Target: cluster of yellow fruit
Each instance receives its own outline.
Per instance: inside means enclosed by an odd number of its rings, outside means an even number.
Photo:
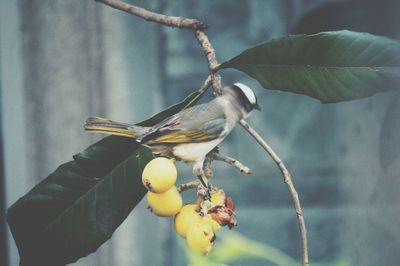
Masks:
[[[159,157],[150,161],[145,167],[142,174],[142,182],[148,191],[147,195],[147,199],[150,209],[157,215],[165,217],[172,216],[178,213],[182,207],[182,198],[175,185],[177,177],[177,170],[173,161],[169,159],[161,157]]]
[[[219,230],[221,226],[226,225],[230,228],[236,224],[234,208],[231,198],[226,196],[223,190],[217,190],[212,193],[209,207],[206,213],[199,211],[203,200],[199,199],[197,203],[183,205],[182,198],[175,185],[177,177],[177,171],[174,162],[166,158],[160,157],[152,160],[145,167],[142,176],[142,181],[144,185],[148,190],[147,197],[148,204],[154,214],[164,217],[175,216],[175,228],[177,233],[181,236],[186,239],[188,246],[194,251],[204,254],[208,254],[212,249],[215,238],[215,232]]]

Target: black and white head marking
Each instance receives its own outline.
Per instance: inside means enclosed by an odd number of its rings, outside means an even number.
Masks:
[[[244,107],[248,113],[252,111],[254,109],[261,110],[260,106],[258,105],[257,98],[254,92],[247,86],[242,83],[236,83],[232,85],[237,88],[235,91],[236,92]]]

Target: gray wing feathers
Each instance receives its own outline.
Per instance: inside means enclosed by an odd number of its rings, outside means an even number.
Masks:
[[[211,102],[204,104],[195,106],[182,111],[172,116],[153,126],[142,138],[143,143],[158,139],[159,137],[174,133],[179,132],[183,135],[192,136],[196,136],[193,140],[194,142],[198,136],[199,139],[204,139],[204,134],[216,137],[223,133],[225,126],[225,116],[221,107]]]
[[[180,113],[180,117],[179,121],[180,123],[180,127],[184,129],[189,131],[194,130],[202,130],[203,127],[208,130],[213,126],[217,126],[217,119],[221,126],[225,125],[224,124],[225,116],[223,111],[221,107],[211,102],[209,103],[195,106],[184,111]]]
[[[215,119],[207,122],[202,125],[199,129],[199,131],[204,132],[211,135],[219,135],[224,132],[225,126],[225,119],[221,118],[217,119]]]

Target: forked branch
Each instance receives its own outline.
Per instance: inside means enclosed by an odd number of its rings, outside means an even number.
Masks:
[[[220,95],[221,93],[221,77],[217,73],[219,65],[216,58],[215,50],[203,30],[207,28],[206,24],[198,20],[172,16],[168,16],[149,11],[143,8],[137,7],[118,0],[95,0],[109,6],[129,13],[144,19],[171,27],[184,28],[192,30],[201,47],[204,52],[210,75],[210,79],[207,79],[199,91],[204,92],[211,82],[215,96]],[[240,123],[245,130],[258,142],[276,163],[282,173],[284,181],[287,186],[292,198],[298,221],[301,238],[303,261],[303,265],[309,265],[307,238],[307,233],[304,219],[298,195],[295,188],[289,172],[282,161],[267,143],[245,120],[241,120]],[[178,190],[183,191],[187,189],[196,187],[198,184],[197,180],[192,183],[185,184]],[[240,165],[232,161],[234,159],[227,157],[218,159],[221,159],[231,163],[240,169]]]

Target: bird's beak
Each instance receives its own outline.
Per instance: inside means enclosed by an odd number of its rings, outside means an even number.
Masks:
[[[259,111],[261,111],[261,108],[259,104],[257,103],[255,104],[254,104],[253,108]]]

